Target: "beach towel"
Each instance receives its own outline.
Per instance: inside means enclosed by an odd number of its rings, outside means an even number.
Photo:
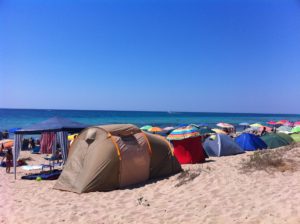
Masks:
[[[34,170],[42,169],[42,165],[31,165],[33,166],[29,165],[25,165],[27,166],[23,166],[21,167],[22,169],[27,171]]]
[[[53,150],[52,151],[53,147],[56,147],[56,134],[53,132],[45,132],[47,133],[42,133],[41,138],[40,146],[41,150],[40,149],[41,153],[46,154],[51,154]]]
[[[41,177],[42,180],[54,180],[58,179],[58,178],[60,175],[62,171],[60,170],[54,170],[52,171],[46,172],[34,174],[26,175],[21,177],[21,179],[30,180],[36,180],[37,177]]]

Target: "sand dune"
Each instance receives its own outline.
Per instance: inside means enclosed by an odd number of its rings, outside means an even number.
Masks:
[[[210,162],[202,164],[182,166],[188,173],[187,177],[195,177],[191,180],[185,179],[183,174],[178,174],[162,180],[154,181],[132,188],[106,192],[97,192],[82,194],[81,195],[52,189],[55,181],[28,181],[19,179],[26,172],[18,169],[17,178],[15,182],[13,174],[6,174],[4,168],[0,169],[1,180],[0,189],[1,194],[0,207],[0,223],[89,223],[250,223],[300,223],[300,171],[292,171],[270,173],[259,171],[248,173],[241,171],[241,161],[248,157],[250,153],[240,155],[218,158],[212,158]],[[22,156],[30,156],[34,159],[30,164],[37,164],[44,162],[40,155],[32,155],[27,152],[22,152]],[[300,148],[295,148],[288,152],[293,158],[299,161]]]

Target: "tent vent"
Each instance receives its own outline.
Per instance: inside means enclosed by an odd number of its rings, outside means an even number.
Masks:
[[[85,140],[87,143],[87,144],[91,144],[96,138],[96,130],[92,129],[91,129],[89,130],[88,130]]]

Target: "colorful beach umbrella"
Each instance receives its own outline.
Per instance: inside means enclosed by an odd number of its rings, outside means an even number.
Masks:
[[[277,124],[281,124],[282,125],[289,122],[288,120],[281,120],[275,123]]]
[[[264,126],[258,123],[253,123],[255,124],[251,124],[250,127],[259,127],[257,128],[262,127]]]
[[[300,121],[296,121],[296,123],[295,121],[293,125],[296,126],[300,126]]]
[[[164,130],[159,127],[152,127],[147,130],[150,132],[154,132],[152,133],[161,132]]]
[[[144,131],[149,131],[147,130],[153,127],[150,125],[146,125],[140,128],[140,129]]]
[[[276,125],[278,123],[274,121],[270,121],[268,122],[267,123],[267,124],[274,125]]]
[[[234,128],[234,126],[228,123],[226,123],[220,122],[222,123],[218,123],[217,126],[223,128]]]
[[[176,128],[174,127],[171,126],[163,128],[164,131],[168,131],[173,130]]]
[[[201,135],[200,134],[197,129],[191,126],[187,126],[187,127],[178,128],[172,131],[167,137],[168,140],[180,140],[193,137],[197,137]]]
[[[244,130],[243,129],[243,133],[251,133],[259,130],[259,127],[250,127]]]
[[[290,126],[290,127],[294,126],[294,123],[292,122],[287,121],[289,122],[284,123],[284,126]]]
[[[14,140],[10,139],[3,139],[5,140],[0,140],[0,147],[2,147],[3,145],[4,149],[8,148],[12,148],[14,144]]]

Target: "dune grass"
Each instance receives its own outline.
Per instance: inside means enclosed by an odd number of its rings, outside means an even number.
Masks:
[[[252,154],[246,159],[242,160],[242,170],[246,172],[251,172],[259,170],[263,170],[267,172],[273,172],[278,171],[282,172],[291,171],[295,171],[298,166],[298,162],[294,161],[292,157],[288,155],[288,152],[294,147],[292,144],[288,146],[276,149],[262,150],[256,151]]]

